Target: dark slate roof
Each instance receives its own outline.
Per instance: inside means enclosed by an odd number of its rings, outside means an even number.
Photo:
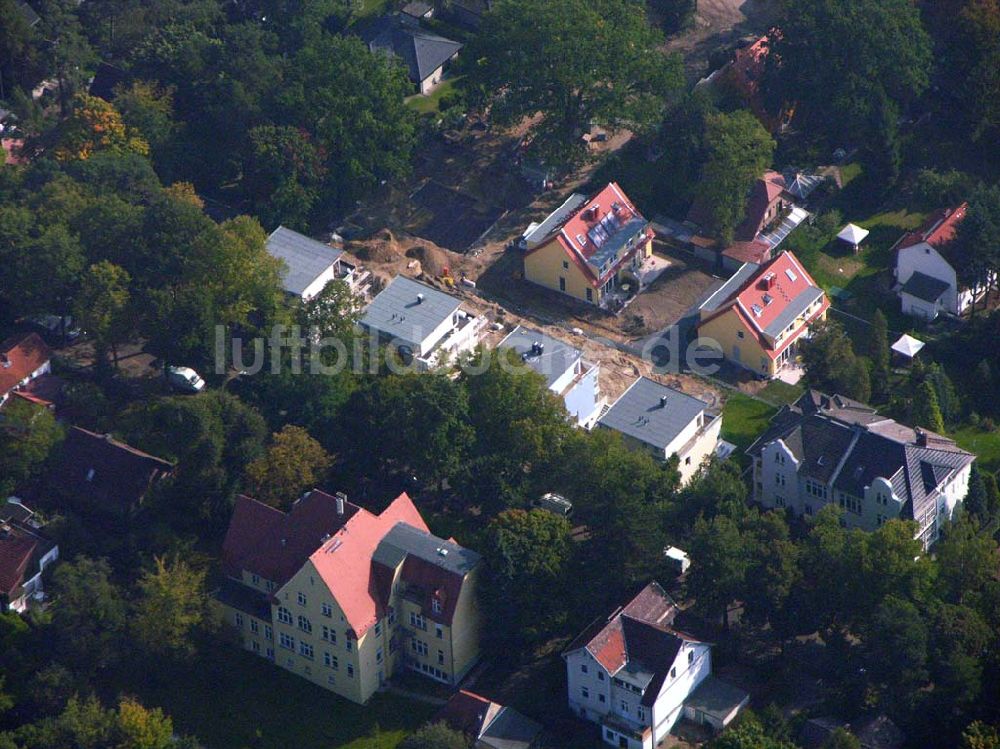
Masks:
[[[418,558],[452,574],[464,576],[471,572],[480,562],[480,555],[453,542],[447,541],[413,527],[405,523],[397,523],[381,541],[373,555],[373,560],[393,567],[404,559],[410,556]]]
[[[89,88],[89,94],[109,102],[113,101],[115,97],[114,88],[126,80],[127,74],[121,69],[106,62],[101,62],[96,71]]]
[[[537,739],[542,730],[542,726],[513,708],[503,707],[500,712],[481,735],[475,746],[490,749],[529,749]]]
[[[36,11],[26,2],[20,0],[17,4],[18,10],[22,15],[28,27],[33,27],[40,22],[40,18]]]
[[[78,427],[72,427],[61,446],[58,455],[43,482],[44,491],[52,491],[65,498],[89,508],[118,514],[132,509],[139,505],[154,482],[173,471],[173,465],[169,462],[143,452],[107,435],[95,433]]]
[[[707,408],[707,404],[698,399],[644,377],[640,377],[628,388],[599,420],[599,424],[661,449],[665,448],[701,413]],[[666,399],[665,406],[661,402],[661,397]]]
[[[372,52],[379,51],[399,57],[407,67],[411,80],[418,84],[428,78],[439,68],[458,53],[463,45],[458,42],[433,34],[406,22],[395,14],[378,19],[362,32],[362,38]]]
[[[549,387],[581,358],[582,352],[566,343],[533,329],[518,326],[498,345],[499,349],[512,349],[520,355],[525,365],[544,376]],[[533,348],[533,344],[540,344],[543,350],[538,355]]]
[[[461,303],[458,298],[403,276],[397,276],[378,294],[365,311],[361,324],[418,348],[422,341],[459,309]],[[418,294],[423,296],[422,301],[418,301]]]
[[[232,579],[226,579],[215,593],[215,597],[220,603],[259,619],[269,621],[271,617],[269,604],[266,595]]]
[[[706,313],[715,311],[731,298],[762,266],[755,263],[749,262],[743,264],[733,275],[713,291],[709,295],[705,300],[698,305],[698,309]]]
[[[878,477],[890,481],[896,494],[904,503],[904,515],[919,519],[938,487],[957,471],[971,463],[976,456],[961,449],[950,439],[928,432],[920,432],[881,415],[869,406],[836,395],[831,397],[815,391],[807,391],[795,405],[782,408],[773,418],[770,427],[746,450],[749,455],[757,457],[766,445],[780,438],[803,465],[804,476],[826,483],[832,483],[834,489],[858,496]]]
[[[941,280],[916,271],[910,277],[906,282],[901,289],[901,293],[905,293],[927,302],[934,303],[949,289],[949,284]]]
[[[270,255],[283,261],[286,267],[283,277],[283,285],[286,291],[299,296],[323,273],[341,257],[342,251],[331,247],[280,225],[268,238],[266,248]]]

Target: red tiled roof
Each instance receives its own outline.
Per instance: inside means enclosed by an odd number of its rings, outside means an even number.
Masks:
[[[434,722],[444,722],[452,728],[476,739],[480,737],[484,730],[502,709],[501,705],[476,694],[463,690],[459,690],[434,717]]]
[[[765,35],[752,44],[736,51],[731,67],[733,79],[743,94],[748,98],[754,97],[758,93],[760,80],[763,75],[770,48],[769,36]]]
[[[769,209],[780,199],[786,188],[784,177],[780,173],[769,171],[754,183],[746,204],[745,218],[735,231],[735,238],[742,241],[753,241],[764,227],[765,218]]]
[[[742,263],[750,262],[762,265],[770,259],[771,249],[771,245],[766,242],[757,240],[746,242],[735,242],[725,249],[722,254]]]
[[[6,395],[23,380],[45,365],[51,359],[51,352],[39,335],[35,333],[30,333],[10,337],[0,345],[0,396]]]
[[[600,248],[590,236],[590,231],[607,219],[614,221],[620,226],[633,219],[645,220],[624,192],[616,182],[610,182],[606,187],[588,200],[564,221],[561,226],[549,235],[555,237],[566,253],[585,275],[592,286],[596,288],[642,246],[638,242],[629,252],[623,253],[617,264],[599,279],[587,262]],[[548,241],[542,241],[539,245],[528,252],[530,254],[548,245]],[[646,232],[652,237],[652,230],[647,225]]]
[[[429,534],[428,528],[407,494],[403,493],[377,517],[362,508],[332,538],[315,550],[309,558],[337,601],[353,631],[359,637],[376,622],[380,612],[373,569],[372,556],[380,541],[396,523],[404,523]]]
[[[699,327],[730,310],[734,310],[743,325],[755,338],[766,353],[773,359],[797,338],[797,334],[787,337],[777,348],[772,348],[764,335],[764,330],[773,322],[807,289],[820,289],[792,252],[781,253],[759,269],[728,301],[699,323]],[[824,295],[822,303],[806,324],[817,318],[829,307],[829,301]],[[771,277],[771,284],[765,288],[764,280]],[[771,299],[770,304],[764,299],[765,295]]]
[[[932,213],[920,228],[905,235],[896,245],[899,250],[919,243],[926,242],[936,248],[953,240],[955,237],[958,224],[964,219],[969,205],[964,202],[957,207],[941,209]]]
[[[0,593],[9,597],[20,587],[23,582],[26,571],[38,544],[36,539],[25,533],[21,533],[15,528],[9,526],[5,529],[0,531]]]

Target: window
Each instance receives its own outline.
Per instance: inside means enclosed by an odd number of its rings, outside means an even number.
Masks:
[[[426,657],[428,653],[428,648],[427,644],[422,641],[415,639],[411,640],[411,650],[418,655]]]
[[[888,520],[887,516],[880,513],[877,516],[877,526],[880,527]]]
[[[414,612],[410,612],[410,624],[415,628],[426,632],[427,626],[425,618],[421,615]]]
[[[244,623],[244,619],[242,614],[237,612],[234,617],[235,625],[238,627],[242,628]]]
[[[331,674],[331,675],[328,676],[327,680],[329,685],[335,685],[335,676]]]
[[[260,579],[259,575],[255,574],[251,574],[251,580],[253,585],[258,586],[260,585]]]
[[[589,689],[586,687],[582,687],[581,690],[581,694],[584,699],[589,699]]]
[[[568,269],[569,265],[568,261],[567,260],[563,260],[562,262],[562,266],[564,269]]]
[[[330,631],[329,626],[323,625],[321,631],[321,639],[325,641],[330,641]]]
[[[272,581],[268,580],[265,585],[267,592],[271,592],[275,589],[275,585]]]
[[[432,600],[432,609],[433,613],[440,614],[442,611],[442,605],[439,599],[436,598]]]
[[[597,675],[599,681],[603,681],[605,680],[605,676],[603,671],[599,671],[598,670]]]
[[[436,625],[436,635],[437,639],[443,639],[443,627],[440,625]]]
[[[581,664],[581,672],[585,674],[589,672],[588,666],[585,664]]]
[[[560,277],[559,280],[559,290],[565,292],[566,288],[566,281],[565,277]]]
[[[302,615],[298,615],[298,627],[303,631],[308,633],[312,633],[312,628],[311,623],[308,618]]]
[[[694,652],[693,650],[688,652],[688,664],[689,664],[693,663],[694,657]]]
[[[621,712],[625,714],[629,714],[629,705],[627,701],[623,700],[622,699],[620,703],[621,707]]]
[[[637,719],[641,721],[645,721],[645,709],[641,706],[637,706],[636,713]]]
[[[838,495],[838,502],[841,507],[850,512],[860,515],[862,512],[862,504],[861,499],[841,492]]]
[[[313,646],[303,641],[300,641],[299,646],[299,651],[301,655],[307,658],[312,659],[314,656]]]
[[[269,646],[266,650],[266,657],[270,660],[274,661],[274,649],[270,647]]]
[[[676,676],[676,667],[672,667],[670,673],[670,678],[675,680]]]
[[[388,619],[390,626],[394,626],[396,622],[396,614],[394,609],[390,609]]]
[[[307,605],[307,601],[306,596],[301,592],[297,592],[297,600],[299,605],[303,606]]]
[[[780,508],[785,508],[786,504],[785,498],[780,496],[775,496],[775,502],[776,506]]]
[[[291,650],[294,650],[295,646],[295,640],[289,635],[285,633],[280,633],[279,640],[280,647]]]
[[[345,637],[345,648],[347,652],[352,652],[353,650],[352,639],[351,641],[350,637]]]
[[[381,664],[383,661],[383,648],[379,647],[376,653],[376,664]]]
[[[440,665],[444,665],[445,661],[445,655],[443,650],[438,650],[437,659],[438,664]]]
[[[353,679],[354,677],[354,669],[353,665],[348,665],[347,667],[347,671],[348,677]]]
[[[260,643],[255,640],[251,642],[251,647],[253,652],[259,654],[261,649],[260,647]]]
[[[277,611],[277,618],[281,623],[288,624],[292,624],[292,616],[289,610],[283,607],[279,607]]]
[[[737,331],[737,338],[740,339],[744,339],[745,335],[744,331]]]
[[[778,486],[785,486],[785,475],[778,473],[775,476],[775,484]]]
[[[332,605],[326,602],[321,603],[321,612],[323,616],[328,617],[332,617]]]
[[[339,670],[339,662],[337,657],[328,652],[324,652],[324,664],[334,670]]]
[[[586,290],[586,300],[589,302],[593,302],[593,289],[588,287]]]
[[[272,629],[270,625],[264,624],[264,636],[266,640],[273,640],[273,633]]]
[[[259,624],[256,619],[250,618],[250,628],[251,632],[255,634],[259,633]]]
[[[381,622],[377,622],[374,627],[374,633],[375,637],[381,637],[382,631]]]
[[[613,741],[615,737],[615,735],[613,731],[609,729],[605,729],[605,736],[609,741]]]
[[[812,515],[812,507],[809,503],[804,506],[804,513],[807,515]]]

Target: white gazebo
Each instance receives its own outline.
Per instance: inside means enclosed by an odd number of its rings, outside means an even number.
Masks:
[[[870,232],[852,223],[850,223],[841,230],[837,236],[838,239],[852,245],[854,253],[857,253],[860,245]]]
[[[892,344],[891,350],[900,357],[906,360],[908,363],[912,361],[925,345],[925,343],[907,334],[903,334],[896,342]]]

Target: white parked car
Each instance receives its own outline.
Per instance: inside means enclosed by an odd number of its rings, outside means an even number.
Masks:
[[[197,372],[188,367],[181,367],[169,366],[166,371],[167,382],[174,388],[187,392],[196,393],[201,391],[205,386],[205,381],[199,376]]]

